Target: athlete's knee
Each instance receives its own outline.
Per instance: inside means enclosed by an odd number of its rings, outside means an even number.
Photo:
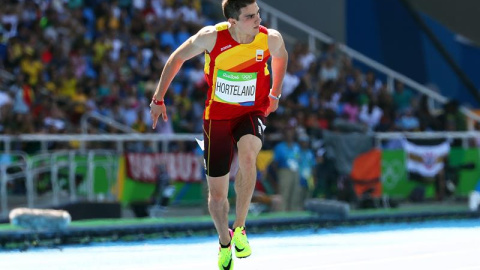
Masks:
[[[222,203],[227,200],[227,195],[229,194],[225,194],[222,192],[210,192],[209,195],[209,203],[214,203],[219,204],[217,203]]]
[[[226,200],[227,200],[228,195],[228,191],[223,191],[225,190],[221,189],[210,188],[209,193],[209,202],[218,203],[222,202]]]

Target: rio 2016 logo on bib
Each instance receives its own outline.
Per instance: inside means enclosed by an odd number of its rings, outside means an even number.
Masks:
[[[248,106],[253,106],[255,102],[256,85],[257,77],[257,73],[246,73],[230,72],[222,70],[218,70],[216,78],[215,88],[215,92],[214,101],[235,105]]]

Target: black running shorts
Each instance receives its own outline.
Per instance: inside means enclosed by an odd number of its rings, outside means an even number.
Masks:
[[[260,138],[263,144],[265,125],[266,121],[264,116],[257,113],[251,113],[237,118],[226,120],[204,120],[204,157],[206,174],[211,177],[218,177],[226,175],[230,170],[231,163],[233,158],[236,144],[243,135],[251,134]]]

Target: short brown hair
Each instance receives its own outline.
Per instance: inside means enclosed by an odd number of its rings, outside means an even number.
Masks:
[[[240,9],[245,7],[256,2],[256,0],[223,0],[222,3],[223,13],[226,19],[232,18],[238,20],[239,18],[240,12],[241,14]]]

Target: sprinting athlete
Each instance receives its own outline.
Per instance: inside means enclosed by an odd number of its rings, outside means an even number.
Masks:
[[[234,269],[231,248],[233,243],[237,258],[244,258],[250,256],[252,252],[248,242],[245,228],[246,218],[256,181],[256,164],[257,156],[262,146],[266,121],[265,117],[277,109],[287,64],[288,56],[282,36],[277,30],[266,28],[260,24],[261,20],[258,6],[255,0],[223,0],[222,5],[224,15],[227,20],[214,26],[207,26],[191,37],[172,53],[165,66],[150,105],[154,129],[160,116],[164,121],[168,120],[164,99],[167,89],[184,62],[201,53],[205,53],[205,74],[209,87],[203,116],[204,122],[204,155],[209,193],[208,207],[218,233],[220,246],[218,260],[219,270]],[[239,169],[235,179],[236,205],[236,218],[231,231],[228,221],[229,204],[227,199],[229,184],[230,165],[234,154],[235,145],[238,149]],[[271,56],[272,75],[269,71],[267,61]]]

